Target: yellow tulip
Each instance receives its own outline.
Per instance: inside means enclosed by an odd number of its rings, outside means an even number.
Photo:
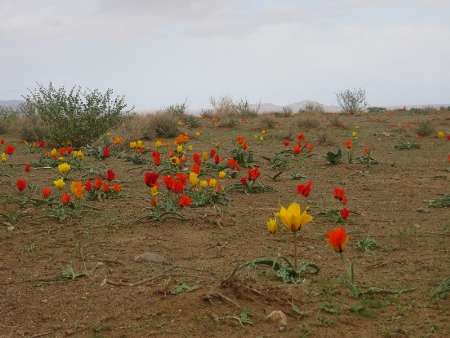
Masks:
[[[162,146],[163,144],[163,142],[159,139],[158,138],[155,142],[155,147],[158,148]]]
[[[194,172],[190,172],[189,177],[189,181],[192,186],[196,186],[199,183],[198,174]]]
[[[286,227],[293,232],[299,231],[302,227],[304,225],[312,221],[313,220],[312,216],[307,213],[307,210],[301,212],[301,206],[297,203],[294,202],[289,205],[287,209],[281,206],[280,210],[277,215]]]
[[[225,178],[226,176],[226,172],[223,170],[218,173],[219,178]]]
[[[137,145],[136,141],[131,141],[133,142],[130,142],[129,146],[131,149],[135,149],[137,146]]]
[[[144,148],[144,142],[142,140],[138,140],[137,142],[136,140],[136,147],[139,148]]]
[[[356,131],[353,131],[352,134],[352,138],[357,139],[358,137],[358,135]]]
[[[84,160],[84,153],[80,150],[78,151],[73,151],[72,154],[73,157],[79,160]]]
[[[2,162],[4,162],[8,160],[8,155],[4,152],[2,153],[0,158]]]
[[[270,218],[266,223],[268,231],[273,234],[277,232],[278,226],[277,222],[275,218]]]
[[[437,134],[438,138],[440,139],[444,139],[446,137],[446,133],[443,131],[439,131]]]
[[[69,164],[65,162],[58,165],[58,170],[61,174],[65,174],[68,173],[71,169],[71,168],[70,164]]]
[[[177,145],[176,151],[179,153],[183,152],[184,149],[183,144],[178,144],[180,145]]]
[[[155,185],[151,187],[150,192],[150,193],[152,197],[156,197],[157,196],[159,192],[158,191],[158,187]]]
[[[193,150],[193,146],[192,145],[188,145],[188,150],[191,151]]]
[[[50,152],[50,155],[52,158],[56,158],[58,156],[58,152],[57,149],[53,148]]]
[[[62,178],[60,178],[54,181],[53,182],[54,186],[59,190],[62,190],[64,188],[65,184],[64,179]]]
[[[210,185],[208,186],[215,187],[217,184],[217,180],[214,178],[210,178],[208,184]]]
[[[209,155],[207,151],[203,151],[205,152],[202,152],[202,159],[203,161],[207,161],[209,159]]]
[[[200,180],[200,187],[204,188],[208,187],[208,181],[206,180]]]

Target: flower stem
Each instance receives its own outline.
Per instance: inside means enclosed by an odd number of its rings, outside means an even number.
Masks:
[[[297,270],[297,264],[298,260],[297,249],[297,235],[295,231],[293,234],[294,238],[293,236],[294,242],[294,268],[296,272]]]

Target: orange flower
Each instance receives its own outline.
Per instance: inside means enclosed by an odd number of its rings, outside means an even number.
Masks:
[[[77,199],[81,199],[83,197],[85,190],[85,188],[82,182],[80,181],[73,181],[71,184],[71,191],[73,194]]]
[[[337,252],[342,253],[346,244],[348,240],[347,234],[344,228],[340,227],[328,231],[327,236],[328,242],[331,247]]]
[[[175,143],[178,145],[186,143],[189,141],[189,136],[186,134],[181,134],[177,136],[175,140]]]
[[[241,136],[238,136],[236,139],[236,141],[242,148],[244,150],[248,149],[248,145],[246,140],[245,137]]]
[[[350,150],[352,149],[353,143],[351,138],[347,140],[346,140],[344,144],[347,149]]]
[[[115,185],[114,183],[112,187],[114,191],[114,192],[119,193],[121,190],[121,185],[117,183]]]

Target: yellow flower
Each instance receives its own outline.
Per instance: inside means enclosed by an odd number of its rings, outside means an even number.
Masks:
[[[357,139],[358,137],[358,135],[356,131],[353,131],[352,134],[352,138]]]
[[[138,140],[137,142],[136,140],[136,147],[139,148],[144,148],[144,142],[142,140]]]
[[[277,222],[275,218],[270,218],[266,223],[268,231],[273,234],[277,232],[278,226]]]
[[[0,158],[2,162],[4,162],[8,160],[8,155],[4,152],[2,153]]]
[[[217,184],[217,180],[214,178],[210,178],[208,183],[210,187],[215,187]]]
[[[204,188],[208,187],[208,181],[206,180],[200,180],[200,187]]]
[[[151,187],[150,192],[150,193],[152,197],[156,197],[157,196],[159,192],[158,191],[158,187],[155,185]]]
[[[218,173],[219,178],[225,178],[226,176],[226,172],[223,170]]]
[[[155,142],[155,147],[158,148],[162,146],[163,144],[163,142],[159,139],[158,138]]]
[[[183,144],[179,144],[178,146],[177,144],[176,151],[179,153],[183,152],[184,149]]]
[[[69,164],[65,162],[58,165],[58,170],[61,174],[65,174],[68,173],[71,169],[71,168],[70,164]]]
[[[72,181],[71,185],[70,187],[71,191],[76,198],[80,199],[83,197],[84,193],[84,187],[81,181]]]
[[[209,159],[209,155],[207,151],[203,151],[205,152],[202,152],[202,159],[203,161],[207,161]]]
[[[54,186],[59,190],[62,190],[64,188],[65,184],[64,179],[62,178],[60,178],[54,181],[53,182]]]
[[[190,172],[189,177],[189,181],[192,186],[196,186],[199,183],[198,174],[197,174],[194,172]]]
[[[73,157],[79,160],[84,160],[84,153],[80,150],[78,151],[73,151],[72,154]]]
[[[134,149],[138,146],[137,145],[136,141],[133,141],[129,143],[129,147],[132,149]]]
[[[54,148],[49,152],[51,153],[49,153],[52,158],[56,158],[58,156],[58,152],[56,148]]]
[[[302,226],[312,221],[313,220],[312,216],[307,213],[307,210],[301,212],[301,206],[297,203],[294,202],[289,205],[287,209],[281,206],[280,210],[277,215],[287,228],[293,232],[298,231],[302,228]]]
[[[444,139],[446,137],[446,133],[443,131],[439,131],[437,134],[438,138],[440,139]]]
[[[188,145],[188,150],[191,151],[193,150],[193,146],[192,145]]]

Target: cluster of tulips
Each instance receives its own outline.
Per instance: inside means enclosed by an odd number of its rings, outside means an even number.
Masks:
[[[4,148],[2,152],[0,149],[0,162],[4,162],[8,161],[9,157],[13,155],[14,154],[16,150],[14,146],[11,144],[6,144],[5,146],[5,140],[0,138],[0,147],[4,146]]]
[[[295,142],[292,146],[291,141],[288,137],[283,140],[283,145],[286,147],[292,147],[291,149],[292,153],[296,155],[305,154],[309,154],[313,151],[314,147],[314,145],[313,144],[306,141],[304,133],[301,132],[296,135]]]

